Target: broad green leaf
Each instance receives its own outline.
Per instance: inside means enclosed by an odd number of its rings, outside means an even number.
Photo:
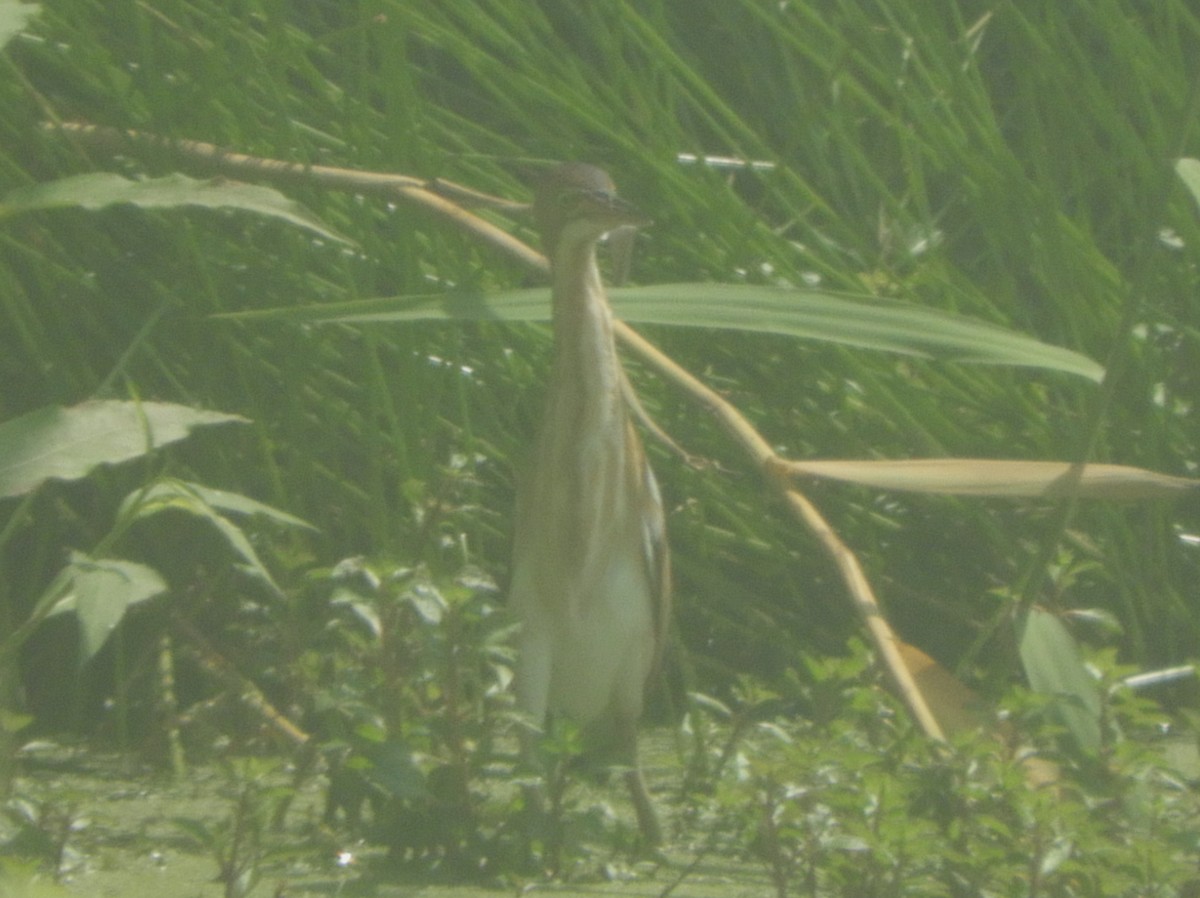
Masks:
[[[131,606],[164,593],[167,587],[160,575],[152,568],[132,562],[113,559],[94,559],[76,551],[71,557],[68,570],[71,583],[69,592],[54,605],[51,615],[74,611],[79,622],[82,639],[82,660],[86,662],[99,651]]]
[[[1055,370],[1099,381],[1105,373],[1101,365],[1081,354],[994,325],[905,303],[807,290],[707,283],[687,283],[611,289],[610,298],[616,315],[627,322],[770,333],[918,356],[972,363],[987,363]],[[523,289],[487,295],[460,294],[377,299],[299,308],[231,314],[230,318],[353,323],[470,319],[506,321],[548,321],[551,315],[546,289]]]
[[[10,0],[0,0],[0,48],[7,44],[14,36],[22,31],[32,17],[40,12],[40,5],[14,2]]]
[[[1021,661],[1030,685],[1037,692],[1054,698],[1053,708],[1079,748],[1089,754],[1095,754],[1100,748],[1101,695],[1095,679],[1086,668],[1073,638],[1057,617],[1042,609],[1035,607],[1024,614],[1018,622],[1018,644]]]
[[[155,449],[186,437],[197,426],[247,421],[238,416],[164,403],[120,401],[91,401],[69,408],[52,406],[39,409],[0,424],[0,498],[17,496],[30,492],[49,479],[73,480],[83,478],[97,465],[117,463],[142,456]]]
[[[787,468],[795,474],[840,480],[877,488],[939,494],[1003,497],[1060,497],[1071,494],[1084,498],[1105,499],[1151,499],[1177,496],[1200,486],[1200,480],[1162,474],[1138,468],[1108,464],[1086,464],[1076,481],[1077,467],[1067,462],[942,458],[885,461],[821,460],[787,462]]]
[[[121,516],[130,515],[136,518],[145,518],[169,509],[178,510],[207,522],[216,529],[230,547],[243,560],[246,571],[278,593],[279,589],[268,570],[258,557],[249,538],[237,525],[221,514],[207,499],[213,492],[220,501],[233,494],[207,490],[183,481],[168,478],[156,482],[147,489],[134,492],[123,501],[120,511]],[[301,526],[311,526],[297,518],[240,496],[241,501],[235,510],[244,514],[252,505],[257,513],[268,513],[277,520],[291,519],[287,523],[295,522]]]
[[[0,220],[16,214],[50,209],[73,208],[96,210],[119,204],[129,204],[148,209],[168,209],[188,206],[243,211],[276,218],[342,243],[350,242],[324,225],[303,206],[273,188],[219,179],[199,180],[180,174],[136,181],[111,173],[92,173],[70,176],[59,180],[22,187],[12,191],[0,203]]]
[[[1179,158],[1176,163],[1176,172],[1192,195],[1196,202],[1200,205],[1200,160],[1192,158]]]

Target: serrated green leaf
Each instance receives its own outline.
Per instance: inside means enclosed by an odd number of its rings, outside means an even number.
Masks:
[[[17,496],[30,492],[49,479],[74,480],[82,478],[98,465],[117,463],[142,456],[157,448],[184,439],[197,426],[247,421],[239,416],[156,402],[92,401],[68,408],[53,406],[42,408],[0,424],[0,498]]]
[[[421,618],[427,624],[436,625],[441,622],[448,608],[446,601],[439,590],[431,584],[425,583],[420,583],[405,592],[404,598],[408,600]]]
[[[0,219],[21,213],[66,208],[97,210],[115,205],[128,204],[147,209],[164,209],[191,207],[241,211],[276,218],[341,243],[351,242],[323,224],[312,212],[273,188],[219,179],[198,180],[178,173],[156,178],[134,181],[112,173],[101,172],[71,176],[53,181],[31,185],[11,191],[0,204]]]

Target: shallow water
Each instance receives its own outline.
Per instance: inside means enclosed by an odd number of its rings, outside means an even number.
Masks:
[[[196,768],[180,782],[157,770],[141,769],[121,756],[45,743],[25,749],[13,797],[19,809],[0,820],[0,843],[19,839],[23,856],[39,858],[39,886],[30,885],[25,867],[0,880],[0,894],[6,896],[88,895],[127,898],[218,898],[229,895],[274,896],[492,896],[521,890],[519,885],[495,883],[492,887],[444,881],[418,871],[396,870],[382,848],[358,844],[321,825],[325,779],[313,776],[297,788],[283,763],[252,761],[254,789],[263,807],[280,794],[293,796],[281,831],[265,823],[243,829],[259,833],[255,881],[229,887],[222,881],[214,844],[227,851],[234,830],[235,809],[245,802],[247,771],[240,761],[241,780],[219,766]],[[587,868],[571,871],[572,882],[535,881],[539,894],[657,896],[682,876],[677,895],[738,897],[774,894],[760,867],[712,854],[697,861],[694,846],[672,845],[661,862],[588,859]],[[58,866],[60,889],[52,888],[52,871]],[[13,818],[38,822],[22,828]],[[624,804],[623,789],[613,800]],[[249,836],[241,842],[248,854]]]

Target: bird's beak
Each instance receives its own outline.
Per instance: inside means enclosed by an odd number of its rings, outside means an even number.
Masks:
[[[604,238],[610,257],[610,281],[618,287],[627,281],[631,269],[635,235],[638,228],[652,224],[651,219],[643,214],[632,204],[611,193],[606,193],[599,196],[600,206],[597,210],[598,217],[608,217],[614,224]]]
[[[610,281],[613,286],[621,286],[628,280],[631,268],[635,237],[637,226],[628,224],[619,226],[606,234],[605,243],[608,249],[610,261]]]
[[[589,201],[597,218],[610,220],[613,229],[624,226],[633,227],[644,227],[652,223],[651,219],[640,211],[634,205],[612,193],[606,192],[597,192],[589,195]]]

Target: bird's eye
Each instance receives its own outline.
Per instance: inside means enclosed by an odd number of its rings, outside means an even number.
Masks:
[[[557,196],[556,201],[564,213],[568,213],[597,205],[601,206],[611,204],[615,198],[611,191],[602,190],[576,189],[562,192]]]

